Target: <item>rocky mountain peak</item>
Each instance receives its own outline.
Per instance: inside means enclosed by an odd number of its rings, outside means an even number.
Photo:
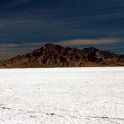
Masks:
[[[90,66],[107,66],[124,65],[124,55],[119,55],[112,53],[108,51],[102,51],[94,47],[85,48],[82,50],[75,48],[70,48],[68,47],[66,48],[59,45],[49,43],[47,44],[46,44],[39,49],[37,49],[31,52],[24,55],[19,55],[6,61],[0,62],[0,68],[1,66],[8,67],[71,67]]]

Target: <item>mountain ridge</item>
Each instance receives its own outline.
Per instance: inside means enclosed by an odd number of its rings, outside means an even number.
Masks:
[[[24,68],[43,67],[74,67],[97,66],[124,66],[124,55],[121,55],[117,54],[107,51],[103,51],[98,49],[94,47],[85,48],[81,50],[81,49],[66,47],[62,47],[62,46],[49,43],[46,44],[40,48],[26,54],[22,55],[18,55],[10,59],[0,62],[0,67],[7,68]]]

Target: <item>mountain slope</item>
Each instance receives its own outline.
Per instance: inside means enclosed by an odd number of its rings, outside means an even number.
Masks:
[[[74,48],[65,48],[61,46],[48,43],[49,44],[46,44],[42,47],[39,49],[33,51],[24,55],[19,55],[15,57],[8,60],[4,61],[0,63],[0,67],[72,67],[89,66],[123,66],[124,64],[124,55],[120,55],[106,51],[100,51],[100,50],[93,47],[85,48],[82,50]]]

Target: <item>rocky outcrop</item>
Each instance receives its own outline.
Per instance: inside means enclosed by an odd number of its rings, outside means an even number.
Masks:
[[[112,66],[123,65],[124,61],[124,55],[119,55],[106,51],[100,51],[100,50],[93,47],[87,48],[85,48],[82,50],[74,48],[65,48],[59,45],[49,44],[47,44],[45,45],[39,49],[35,50],[31,52],[21,56],[19,55],[6,61],[0,63],[0,67],[71,67],[90,66]]]

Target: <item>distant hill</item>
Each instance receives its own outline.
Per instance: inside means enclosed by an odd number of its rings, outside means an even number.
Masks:
[[[74,67],[93,66],[124,66],[124,55],[121,55],[109,52],[110,51],[103,51],[93,47],[85,48],[82,50],[75,48],[70,48],[68,47],[66,48],[59,45],[52,44],[48,43],[49,44],[46,44],[42,47],[24,55],[19,55],[15,57],[5,61],[0,62],[0,67],[7,68],[12,68],[21,67],[19,68],[25,67],[23,68],[32,67],[30,68],[35,67]]]

